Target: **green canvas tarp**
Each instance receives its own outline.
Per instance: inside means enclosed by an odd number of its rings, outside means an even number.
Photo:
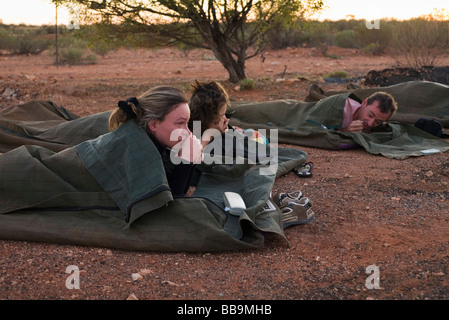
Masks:
[[[307,155],[303,150],[279,148],[277,160],[264,164],[244,163],[202,164],[197,167],[202,172],[193,197],[173,197],[169,190],[160,156],[148,137],[132,120],[116,130],[57,152],[38,145],[24,145],[0,155],[0,239],[42,241],[52,243],[96,246],[132,250],[167,251],[209,251],[257,248],[264,244],[264,233],[271,233],[284,237],[279,209],[262,210],[273,186],[275,178],[290,171],[294,167],[305,162]],[[225,210],[223,195],[227,190],[241,194],[247,208],[241,217],[232,216]],[[260,169],[266,169],[262,175]]]
[[[389,158],[402,159],[412,156],[420,156],[449,150],[449,142],[445,141],[415,127],[411,124],[420,118],[430,118],[446,123],[449,118],[449,86],[433,83],[416,81],[378,89],[362,89],[328,95],[323,95],[322,99],[314,101],[281,100],[256,103],[234,103],[229,110],[231,115],[230,124],[244,128],[271,129],[277,129],[279,142],[296,145],[336,150],[358,147],[362,147],[367,151],[373,154],[378,154]],[[343,121],[343,111],[346,98],[351,97],[360,101],[375,91],[385,91],[391,93],[398,102],[399,112],[395,115],[394,120],[375,129],[370,134],[362,133],[343,133],[333,129],[340,127]]]
[[[317,90],[310,92],[305,101],[285,100],[251,103],[233,103],[229,111],[232,115],[230,123],[241,128],[266,129],[268,137],[271,129],[276,129],[280,143],[328,149],[343,149],[357,147],[362,147],[369,152],[391,158],[402,159],[412,156],[419,156],[435,152],[443,152],[448,150],[448,142],[414,128],[413,123],[420,118],[434,119],[440,121],[445,127],[449,127],[449,86],[431,82],[413,81],[388,87],[378,88],[355,88],[351,90],[322,92]],[[49,101],[31,101],[22,105],[0,110],[0,152],[5,152],[21,145],[40,145],[54,151],[59,151],[89,139],[94,138],[108,131],[107,122],[110,112],[105,112],[81,118],[56,105]],[[385,91],[391,93],[398,102],[399,109],[390,122],[369,134],[361,133],[341,133],[331,129],[340,126],[342,122],[344,102],[349,95],[362,99],[377,91]]]
[[[84,117],[80,117],[70,112],[63,107],[49,101],[32,100],[26,103],[3,109],[0,110],[0,152],[6,152],[22,145],[38,145],[54,151],[60,151],[68,147],[73,146],[89,139],[95,138],[109,131],[108,122],[110,111],[108,111]]]
[[[279,209],[263,211],[263,208],[276,178],[306,161],[307,154],[300,149],[282,148],[277,149],[277,166],[249,163],[202,164],[197,167],[202,173],[193,198],[173,198],[168,189],[160,159],[146,135],[131,122],[117,130],[108,134],[109,111],[81,118],[48,101],[32,101],[26,104],[0,110],[0,152],[5,153],[0,155],[0,239],[41,241],[136,250],[169,251],[208,251],[256,248],[263,245],[265,232],[284,236]],[[371,92],[376,90],[343,92],[314,101],[304,102],[289,100],[261,103],[233,104],[231,123],[243,128],[265,129],[268,136],[276,130],[278,142],[330,149],[341,149],[361,146],[371,153],[398,159],[449,150],[449,142],[430,135],[410,124],[421,117],[438,119],[444,124],[448,114],[449,91],[447,86],[431,83],[413,82],[381,89],[393,94],[400,106],[396,119],[402,114],[410,123],[388,123],[371,134],[359,133],[340,133],[332,129],[342,123],[344,100],[351,95],[362,99]],[[232,190],[241,195],[247,206],[244,215],[236,218],[224,210],[223,193]],[[260,169],[270,169],[261,175]]]
[[[425,118],[437,120],[446,128],[449,128],[449,86],[439,83],[423,81],[411,81],[386,87],[378,88],[366,88],[350,84],[346,90],[340,91],[335,91],[331,90],[327,91],[322,90],[319,86],[311,86],[305,101],[310,102],[315,102],[327,97],[339,94],[352,93],[362,100],[376,92],[383,91],[393,95],[399,106],[398,112],[393,116],[391,120],[403,123],[413,124],[420,118]]]

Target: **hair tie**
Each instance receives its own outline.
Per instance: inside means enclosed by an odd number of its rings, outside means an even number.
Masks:
[[[125,101],[119,101],[118,103],[118,107],[124,111],[130,118],[135,118],[137,117],[135,112],[133,110],[129,104],[130,102],[134,104],[136,106],[138,105],[138,101],[136,97],[131,97],[133,98],[129,98]]]

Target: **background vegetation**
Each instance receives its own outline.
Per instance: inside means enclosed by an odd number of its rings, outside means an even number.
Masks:
[[[418,67],[432,65],[437,66],[440,55],[449,54],[449,21],[445,21],[436,16],[432,15],[406,21],[386,20],[380,20],[380,29],[367,29],[365,20],[311,21],[300,21],[287,31],[274,30],[269,33],[266,39],[268,48],[275,49],[282,49],[288,47],[317,47],[323,55],[327,55],[327,51],[330,46],[359,49],[364,53],[373,55],[390,54],[396,57],[400,65],[411,67]],[[79,29],[70,29],[63,25],[58,26],[58,63],[71,65],[91,63],[96,63],[98,56],[105,56],[112,50],[120,48],[156,48],[163,45],[158,39],[158,32],[157,28],[150,32],[131,25],[109,25],[96,24],[92,25],[81,25]],[[0,23],[0,54],[39,54],[46,50],[54,55],[56,51],[55,26],[4,25]],[[193,49],[186,46],[179,46],[180,50],[186,51]]]

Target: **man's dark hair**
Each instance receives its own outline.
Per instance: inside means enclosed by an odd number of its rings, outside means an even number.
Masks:
[[[367,105],[369,105],[376,101],[380,102],[379,103],[378,107],[382,113],[387,114],[391,113],[389,118],[391,118],[396,112],[398,108],[397,104],[393,96],[385,92],[376,92],[368,97],[367,100]]]

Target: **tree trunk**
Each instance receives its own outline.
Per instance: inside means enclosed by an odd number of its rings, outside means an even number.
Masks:
[[[238,57],[238,60],[236,60],[228,46],[228,45],[222,34],[218,32],[212,34],[212,40],[210,45],[215,56],[229,73],[229,81],[232,83],[237,83],[241,80],[245,78],[245,60],[244,56],[246,51],[245,49],[241,50],[243,57]]]
[[[228,59],[222,60],[221,60],[217,57],[228,72],[229,74],[229,81],[232,83],[238,83],[238,82],[246,77],[245,74],[244,66],[239,65],[232,57]]]

